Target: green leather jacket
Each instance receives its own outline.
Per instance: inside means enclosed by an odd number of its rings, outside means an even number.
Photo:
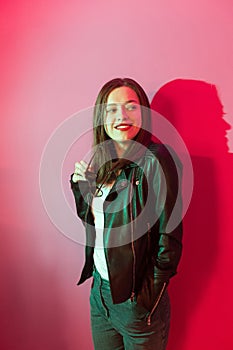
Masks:
[[[104,246],[113,303],[121,303],[130,298],[137,298],[137,302],[142,304],[151,314],[156,307],[171,277],[176,274],[177,266],[181,256],[182,246],[181,242],[182,236],[182,217],[180,181],[181,177],[181,164],[172,150],[160,144],[151,143],[143,157],[129,164],[122,169],[104,203],[104,218],[105,222],[104,237]],[[71,177],[71,187],[75,198],[77,213],[86,227],[86,259],[78,285],[82,283],[88,278],[92,276],[94,264],[93,257],[95,238],[94,218],[91,209],[92,195],[88,181],[73,182]]]

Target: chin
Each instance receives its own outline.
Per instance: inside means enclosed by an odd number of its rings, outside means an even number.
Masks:
[[[126,138],[116,139],[113,141],[121,143],[122,142],[127,142],[132,140],[134,138],[132,137],[128,137]]]

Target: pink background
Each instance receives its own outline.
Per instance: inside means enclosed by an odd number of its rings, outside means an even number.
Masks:
[[[0,1],[1,29],[1,146],[0,170],[1,174],[0,191],[1,195],[0,298],[0,343],[3,350],[55,350],[93,349],[91,339],[88,300],[90,281],[79,287],[75,286],[82,266],[84,255],[84,248],[61,234],[46,214],[40,195],[39,176],[40,159],[45,145],[53,131],[67,118],[74,113],[93,104],[99,89],[106,81],[114,77],[128,76],[137,80],[145,89],[153,103],[153,107],[168,118],[178,130],[186,143],[192,158],[195,178],[193,200],[184,221],[184,251],[178,274],[169,287],[172,300],[172,322],[168,350],[218,350],[233,350],[232,326],[233,322],[232,273],[232,206],[233,188],[232,184],[233,156],[227,149],[225,131],[229,126],[223,121],[221,103],[226,114],[225,119],[232,124],[233,49],[232,26],[233,4],[231,0],[193,0],[159,1],[146,0],[142,2],[118,0],[87,1],[41,0],[37,1],[15,0],[14,2]],[[70,157],[64,171],[69,175],[73,170],[73,163],[78,160]],[[67,174],[67,195],[73,205]],[[230,131],[228,145],[233,150]]]

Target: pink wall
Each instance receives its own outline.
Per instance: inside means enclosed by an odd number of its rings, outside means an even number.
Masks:
[[[232,22],[233,3],[229,0],[195,0],[160,1],[144,0],[143,5],[131,0],[73,1],[36,1],[16,0],[12,2],[0,1],[1,29],[1,153],[0,164],[1,222],[0,271],[1,277],[0,300],[1,329],[0,342],[2,350],[92,349],[90,330],[88,296],[90,283],[76,287],[84,256],[83,246],[66,237],[50,220],[42,204],[39,185],[39,169],[42,152],[51,134],[57,126],[72,114],[93,104],[98,90],[105,81],[118,76],[129,76],[139,81],[153,100],[153,107],[167,117],[177,128],[187,145],[193,161],[195,181],[193,199],[185,220],[184,252],[177,277],[171,282],[170,289],[173,308],[171,333],[168,350],[220,349],[229,350],[233,348],[232,326],[233,322],[232,281],[232,226],[231,215],[233,155],[227,151],[224,124],[220,102],[223,106],[226,120],[233,123],[232,87],[233,83],[232,68],[233,55]],[[75,155],[71,152],[64,163],[63,176],[72,172]],[[74,204],[68,187],[64,188],[69,204]],[[228,146],[233,150],[232,132],[230,132]],[[60,176],[54,170],[54,178]],[[218,97],[214,88],[211,84],[217,87]]]

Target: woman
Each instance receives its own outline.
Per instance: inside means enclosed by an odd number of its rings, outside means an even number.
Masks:
[[[165,350],[167,342],[170,318],[170,307],[167,287],[169,280],[175,273],[181,254],[182,223],[177,224],[171,231],[166,230],[175,205],[179,208],[178,212],[181,218],[181,203],[179,187],[180,165],[173,152],[163,145],[152,142],[150,132],[151,114],[149,101],[144,91],[136,81],[127,78],[111,80],[103,86],[97,98],[94,111],[94,132],[93,155],[89,164],[83,161],[75,163],[75,170],[71,177],[71,187],[74,194],[78,214],[86,228],[86,260],[78,285],[93,275],[93,280],[90,298],[92,335],[95,349],[146,349]]]

